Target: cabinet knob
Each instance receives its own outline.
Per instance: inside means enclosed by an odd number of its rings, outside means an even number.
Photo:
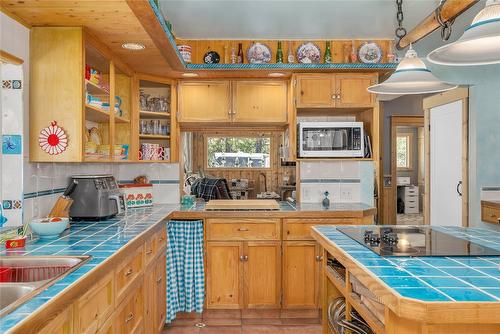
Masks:
[[[133,321],[134,315],[133,313],[130,313],[125,320],[125,323],[127,323],[131,321],[132,319]]]
[[[320,262],[321,261],[323,260],[323,256],[319,255],[316,256],[316,261]]]
[[[124,274],[126,278],[127,277],[129,276],[133,273],[133,269],[131,268]]]
[[[240,261],[244,262],[242,261],[248,261],[248,256],[244,255],[243,255],[241,256],[240,257]]]
[[[337,95],[335,94],[332,95],[332,100],[335,100],[337,97]]]

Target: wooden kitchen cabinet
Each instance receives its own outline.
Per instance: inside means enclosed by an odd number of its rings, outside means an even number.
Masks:
[[[36,332],[39,334],[70,334],[74,333],[73,324],[73,306],[71,305],[57,315],[54,319],[47,322],[47,324],[40,330]]]
[[[124,300],[120,303],[118,308],[115,312],[114,319],[114,330],[118,333],[124,333],[135,334],[144,333],[144,287],[142,279],[138,279]]]
[[[280,308],[281,283],[281,241],[249,241],[241,242],[231,241],[227,242],[209,241],[207,245],[207,308],[231,309],[252,308]]]
[[[243,259],[244,267],[243,271],[244,289],[244,308],[280,308],[281,290],[281,242],[277,241],[272,241],[268,242],[262,241],[249,241],[244,243],[243,248],[244,257]]]
[[[377,74],[355,74],[298,74],[294,76],[296,108],[354,108],[371,107],[375,102],[374,94],[368,93],[367,88],[377,82]]]
[[[283,81],[234,81],[232,85],[233,89],[232,121],[236,123],[287,123],[287,84]]]
[[[371,107],[375,102],[375,95],[368,92],[366,88],[377,83],[377,74],[335,74],[335,92],[336,96],[335,103],[335,108],[350,108]]]
[[[196,122],[230,122],[231,118],[230,81],[181,81],[178,88],[178,94],[179,108],[178,121],[182,123]]]
[[[239,309],[243,307],[243,295],[242,291],[243,285],[243,242],[207,242],[207,267],[206,271],[207,275],[206,289],[207,303],[207,308],[234,309]]]
[[[87,334],[96,333],[99,328],[101,328],[113,312],[115,307],[114,300],[114,273],[111,272],[96,284],[80,298],[74,303],[75,315],[74,329],[76,333]]]
[[[315,241],[283,241],[283,308],[318,308],[318,300],[320,288],[320,277],[319,272],[321,261],[320,248]]]

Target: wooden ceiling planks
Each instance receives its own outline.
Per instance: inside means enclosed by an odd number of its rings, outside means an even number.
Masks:
[[[126,0],[109,0],[105,1],[87,0],[67,0],[63,1],[41,0],[0,0],[1,10],[31,26],[84,26],[87,31],[98,39],[110,49],[114,54],[135,71],[154,75],[167,76],[176,76],[166,60],[129,6]],[[146,49],[139,51],[124,50],[121,45],[126,42],[134,42],[144,44]],[[148,1],[133,1],[143,3],[149,6]]]

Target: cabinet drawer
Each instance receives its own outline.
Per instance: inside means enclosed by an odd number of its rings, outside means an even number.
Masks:
[[[207,219],[207,239],[210,240],[280,240],[280,219]]]
[[[311,233],[311,227],[315,225],[350,225],[361,224],[360,220],[356,218],[340,218],[336,219],[284,219],[283,228],[283,240],[313,240]]]
[[[129,287],[140,274],[143,267],[143,247],[142,245],[136,249],[131,256],[124,260],[118,267],[116,271],[115,279],[116,289],[116,297],[115,301],[117,305],[125,296],[126,291]]]
[[[158,249],[158,238],[156,234],[154,234],[145,242],[144,247],[145,267],[152,261],[157,253]]]
[[[96,284],[80,298],[75,302],[75,321],[74,325],[76,333],[96,333],[104,324],[114,310],[114,274],[110,273]]]
[[[500,224],[500,209],[487,206],[482,206],[482,220],[486,222],[495,223]]]
[[[134,285],[132,293],[121,305],[115,314],[114,328],[117,333],[133,333],[135,334],[143,332],[143,327],[144,323],[143,319],[144,303],[144,290],[141,280],[139,284]]]

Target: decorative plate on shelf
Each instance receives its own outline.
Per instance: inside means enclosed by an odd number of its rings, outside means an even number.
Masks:
[[[214,51],[209,51],[204,55],[203,59],[205,64],[216,64],[220,62],[220,57],[218,53]]]
[[[307,42],[300,45],[297,50],[297,59],[299,63],[305,63],[303,64],[314,63],[320,63],[321,57],[321,51],[319,47],[315,44],[311,42]]]
[[[374,42],[365,42],[359,47],[358,52],[358,58],[360,62],[365,63],[378,63],[381,61],[382,57],[382,51],[379,45]]]
[[[249,63],[256,64],[261,64],[268,63],[270,62],[272,57],[270,48],[266,45],[261,43],[254,43],[248,48],[247,53],[247,58],[249,62]]]

